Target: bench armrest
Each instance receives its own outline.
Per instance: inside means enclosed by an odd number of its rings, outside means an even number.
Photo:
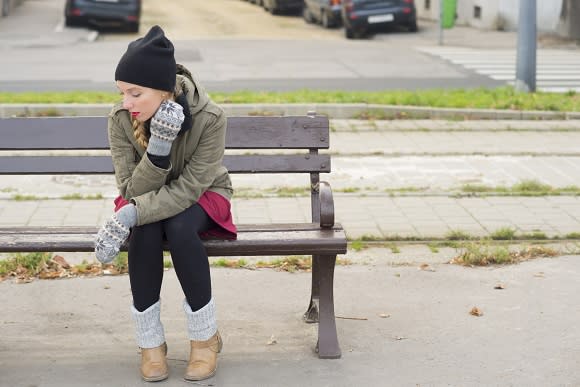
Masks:
[[[332,191],[329,183],[324,181],[320,181],[319,184],[320,211],[320,228],[333,228],[335,220],[334,211],[334,203]]]

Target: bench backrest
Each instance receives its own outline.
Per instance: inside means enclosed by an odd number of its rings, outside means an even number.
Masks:
[[[329,149],[329,122],[327,117],[310,114],[303,116],[265,117],[229,117],[227,127],[225,165],[231,173],[309,173],[310,177],[313,222],[317,222],[319,201],[318,192],[320,173],[327,173],[331,171],[330,156],[326,154],[319,154],[319,149]],[[107,131],[107,117],[54,117],[46,118],[34,117],[32,118],[10,118],[0,119],[0,175],[81,174],[110,174],[114,173],[110,156],[89,156],[67,155],[66,151],[97,150],[109,150]],[[56,155],[2,155],[2,151],[65,151]],[[266,154],[260,150],[295,150],[281,154]],[[235,154],[228,154],[228,150],[247,150],[243,152],[229,152]]]

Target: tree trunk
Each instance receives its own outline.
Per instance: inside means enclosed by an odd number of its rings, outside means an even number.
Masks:
[[[560,36],[576,39],[580,39],[580,23],[577,21],[580,21],[580,0],[563,0],[559,23],[557,29]]]

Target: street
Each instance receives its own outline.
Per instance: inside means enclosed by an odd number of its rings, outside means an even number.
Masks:
[[[367,40],[351,41],[344,39],[342,30],[325,30],[318,26],[306,24],[299,16],[271,16],[258,7],[238,0],[190,1],[178,0],[162,4],[151,0],[144,2],[142,32],[155,23],[160,23],[174,40],[177,60],[194,71],[210,91],[232,91],[246,89],[280,91],[306,88],[326,90],[367,90],[494,86],[505,84],[420,51],[416,47],[437,45],[437,29],[433,24],[423,23],[416,34],[396,31],[377,35]],[[129,41],[137,38],[137,34],[111,33],[95,34],[83,28],[63,28],[63,0],[28,0],[0,24],[0,89],[5,91],[54,90],[113,90],[112,76],[116,62]],[[487,44],[494,42],[504,47],[513,43],[513,34],[507,34],[473,32],[481,42]],[[459,31],[448,37],[450,42],[470,38]]]

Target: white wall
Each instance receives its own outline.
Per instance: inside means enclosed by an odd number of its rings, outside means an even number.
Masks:
[[[456,23],[459,25],[466,25],[484,29],[497,29],[516,30],[518,22],[519,0],[457,0],[457,16]],[[558,23],[562,5],[562,0],[537,0],[537,25],[539,31],[548,32],[555,32]],[[439,16],[439,4],[440,0],[430,0],[431,10],[425,10],[425,4],[426,0],[416,0],[417,11],[419,18],[431,20],[438,20]],[[481,8],[481,17],[478,19],[474,17],[474,10],[477,5]]]

